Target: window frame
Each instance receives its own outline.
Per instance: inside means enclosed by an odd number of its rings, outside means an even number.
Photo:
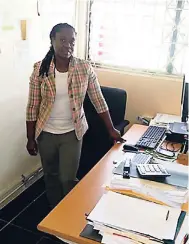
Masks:
[[[146,69],[133,68],[126,66],[115,65],[102,63],[96,62],[91,59],[90,58],[89,48],[90,46],[90,30],[92,22],[91,23],[92,6],[92,5],[95,0],[88,0],[88,9],[87,20],[86,41],[86,46],[85,59],[91,62],[92,66],[96,68],[107,69],[117,71],[123,71],[131,73],[145,74],[155,76],[164,76],[176,78],[181,77],[183,77],[183,72],[177,73],[173,73],[173,68],[170,72],[168,71],[169,65],[173,67],[174,67],[173,62],[171,62],[167,60],[166,68],[167,72],[164,72],[159,70],[149,69],[150,70]],[[167,56],[174,61],[173,55],[171,54],[174,54],[176,50],[177,40],[175,42],[175,31],[173,27],[172,29],[171,35],[172,37],[172,42],[170,42],[169,49]],[[177,5],[175,11],[175,19],[174,23],[177,27],[178,26],[180,19],[180,14],[177,15],[178,12],[182,12],[184,10],[183,7],[183,1],[185,4],[185,0],[177,0]],[[189,41],[187,45],[189,49]]]

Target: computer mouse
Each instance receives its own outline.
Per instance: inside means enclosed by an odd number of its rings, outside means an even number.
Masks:
[[[132,145],[125,144],[124,143],[123,148],[124,151],[128,151],[137,152],[138,150],[138,148]]]

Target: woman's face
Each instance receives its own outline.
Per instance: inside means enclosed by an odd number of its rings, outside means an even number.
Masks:
[[[73,29],[69,28],[62,28],[58,33],[57,31],[55,38],[52,39],[52,43],[55,53],[55,55],[60,57],[63,58],[70,58],[72,55],[74,51],[75,41],[76,35]]]

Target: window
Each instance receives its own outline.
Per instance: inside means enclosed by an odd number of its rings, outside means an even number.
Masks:
[[[156,72],[172,74],[179,74],[187,71],[189,64],[189,0],[91,0],[90,9],[89,35],[88,52],[88,58],[95,63],[104,66],[109,66],[122,67],[130,69],[136,69],[151,72]]]

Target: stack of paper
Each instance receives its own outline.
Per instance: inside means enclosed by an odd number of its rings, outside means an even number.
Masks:
[[[104,194],[96,206],[88,216],[89,223],[94,226],[95,229],[99,230],[101,235],[103,236],[102,243],[108,244],[129,243],[153,243],[157,241],[161,242],[164,240],[174,240],[175,232],[176,232],[177,222],[181,212],[179,209],[160,205],[142,200],[130,197],[109,191],[107,194]]]
[[[115,167],[120,170],[121,174],[120,175],[112,174],[112,177],[109,182],[105,182],[104,186],[109,190],[119,191],[124,192],[125,190],[126,195],[130,190],[134,195],[134,193],[141,194],[141,197],[150,197],[156,200],[166,204],[173,207],[180,207],[188,201],[188,188],[180,187],[153,181],[151,181],[139,178],[132,178],[132,173],[130,179],[123,179],[122,173],[123,167],[122,161],[127,158],[132,160],[135,155],[134,153],[126,153],[124,154],[120,154],[118,162]],[[180,185],[186,185],[188,181],[188,173],[189,167],[184,165],[154,158],[152,162],[162,164],[172,176],[167,178],[166,180],[168,183],[173,182],[173,177],[178,181]],[[176,177],[177,174],[177,179]]]
[[[154,125],[159,126],[168,127],[166,126],[170,123],[178,122],[181,122],[181,117],[179,116],[167,114],[163,114],[157,113],[157,114],[154,119],[153,118],[150,122],[150,125]]]
[[[162,202],[170,206],[179,208],[183,205],[182,204],[187,202],[188,200],[188,190],[183,188],[176,187],[165,184],[160,183],[136,178],[125,179],[120,175],[113,175],[110,183],[105,186],[108,188],[114,190],[131,191],[134,193],[139,193],[142,195],[153,198],[154,199]]]

